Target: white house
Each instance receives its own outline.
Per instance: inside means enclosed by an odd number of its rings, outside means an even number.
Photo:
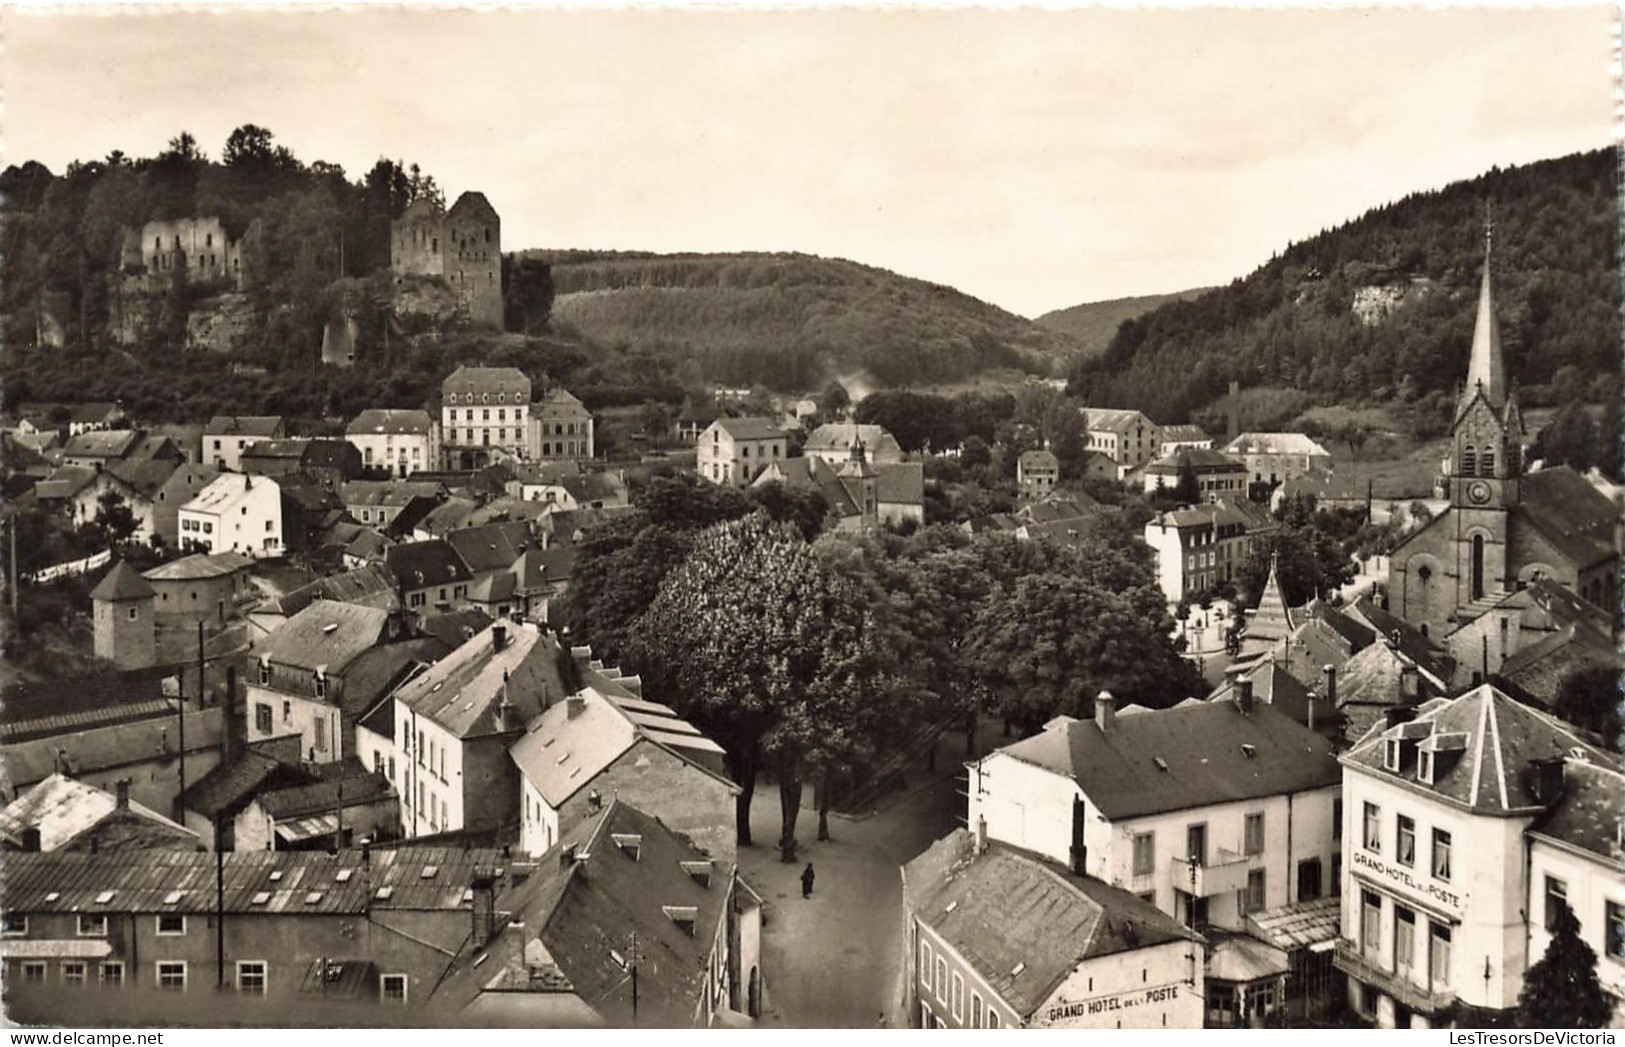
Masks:
[[[457,649],[398,687],[391,695],[393,727],[392,752],[383,756],[385,768],[394,760],[404,834],[411,838],[465,830],[508,829],[517,823],[518,780],[507,750],[543,708],[565,695],[558,669],[559,647],[534,624],[500,622],[473,636]],[[366,722],[377,723],[371,713]]]
[[[219,475],[178,511],[179,537],[182,546],[195,545],[201,553],[237,552],[258,558],[283,556],[284,552],[281,491],[277,482],[269,477],[228,474]]]
[[[924,1028],[1200,1029],[1204,1023],[1203,947],[1200,937],[1145,901],[1121,889],[1074,873],[963,829],[957,829],[903,868],[906,920],[904,965],[909,1026]]]
[[[253,742],[296,734],[300,736],[300,752],[307,763],[331,763],[345,756],[342,708],[347,671],[364,653],[387,639],[390,614],[387,610],[318,598],[267,635],[251,653],[247,684],[247,741]]]
[[[282,439],[288,435],[284,420],[279,416],[214,416],[205,427],[201,440],[202,461],[230,471],[241,471],[241,455],[251,445],[260,441]]]
[[[436,470],[439,466],[439,428],[425,410],[369,409],[360,414],[346,427],[346,440],[360,450],[364,468],[386,470],[394,477],[404,477],[421,470]]]
[[[1395,708],[1341,757],[1344,779],[1344,837],[1349,857],[1336,966],[1347,974],[1351,1007],[1383,1028],[1425,1028],[1504,1013],[1515,1005],[1528,965],[1539,958],[1547,875],[1562,882],[1592,939],[1603,944],[1606,920],[1625,896],[1617,855],[1618,789],[1614,783],[1614,822],[1583,829],[1573,823],[1579,808],[1562,804],[1568,779],[1590,788],[1580,763],[1615,766],[1618,758],[1593,747],[1560,720],[1517,702],[1487,683],[1451,699]],[[1609,859],[1593,860],[1593,848],[1608,848]],[[1618,986],[1618,970],[1609,967],[1604,979]]]
[[[786,434],[771,419],[759,417],[728,418],[722,417],[713,422],[700,436],[697,442],[697,469],[702,478],[717,484],[745,487],[771,462],[783,459],[786,454]]]
[[[588,667],[582,673],[584,688],[544,711],[513,746],[510,755],[520,775],[521,848],[534,856],[543,854],[615,796],[646,810],[714,856],[732,859],[735,852],[735,798],[740,790],[723,775],[723,749],[666,706],[643,700],[633,689],[639,681],[620,677],[614,670],[596,671]]]
[[[1335,890],[1338,847],[1335,831],[1340,776],[1330,743],[1265,703],[1187,701],[1171,709],[1151,710],[1130,706],[1118,713],[1111,695],[1101,694],[1091,722],[1058,716],[1039,735],[1003,748],[969,765],[969,825],[985,819],[989,837],[1026,849],[1134,893],[1191,926],[1244,930],[1249,913],[1325,896]]]

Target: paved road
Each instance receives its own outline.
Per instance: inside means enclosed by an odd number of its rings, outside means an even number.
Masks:
[[[951,776],[961,758],[962,747],[945,740],[935,774],[916,773],[911,791],[887,796],[873,816],[859,821],[831,817],[832,841],[816,842],[817,812],[803,811],[796,830],[800,846],[797,863],[782,863],[771,843],[779,837],[780,822],[777,787],[759,785],[753,804],[752,829],[757,845],[740,851],[741,872],[769,904],[763,946],[769,1009],[761,1024],[768,1027],[874,1027],[883,1011],[891,1028],[904,1025],[898,1008],[903,924],[900,867],[954,827],[955,794]],[[815,890],[810,900],[801,898],[799,876],[808,860],[815,866]]]

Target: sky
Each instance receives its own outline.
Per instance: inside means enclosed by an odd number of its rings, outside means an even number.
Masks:
[[[0,18],[0,154],[7,165],[35,158],[59,173],[73,159],[155,154],[184,129],[215,157],[234,126],[256,122],[304,161],[336,161],[356,180],[382,155],[421,165],[449,194],[482,190],[501,215],[503,247],[700,251],[792,251],[843,257],[951,286],[1025,316],[1088,301],[1214,285],[1246,274],[1281,248],[1399,197],[1501,167],[1609,145],[1613,140],[1614,8],[1531,9],[1159,10],[808,9],[250,10],[7,10]]]

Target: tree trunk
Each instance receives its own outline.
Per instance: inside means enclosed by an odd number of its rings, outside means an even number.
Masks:
[[[780,791],[782,830],[780,842],[783,861],[790,862],[795,860],[795,828],[800,806],[803,785],[797,760],[791,756],[783,756],[780,763]]]
[[[818,842],[827,841],[831,839],[828,827],[829,793],[829,773],[826,767],[822,772],[818,789],[818,806],[819,814],[817,836]]]
[[[736,799],[736,845],[743,847],[752,846],[750,813],[757,773],[756,755],[752,752],[732,760],[734,776],[741,790]]]

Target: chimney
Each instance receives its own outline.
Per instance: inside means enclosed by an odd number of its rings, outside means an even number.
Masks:
[[[1337,700],[1337,669],[1331,664],[1325,664],[1322,669],[1325,679],[1325,692],[1326,700],[1331,707],[1335,709]]]
[[[1253,682],[1250,678],[1241,678],[1236,681],[1236,706],[1243,714],[1250,714],[1253,710],[1255,700]]]
[[[560,865],[564,868],[568,868],[573,865],[576,859],[576,845],[573,843],[562,845],[560,851]]]
[[[1316,692],[1309,691],[1306,698],[1306,714],[1307,718],[1306,725],[1310,731],[1314,731],[1316,724],[1316,704],[1320,699]]]
[[[503,650],[506,644],[507,638],[505,625],[500,624],[492,626],[492,634],[493,650],[499,652]]]
[[[1232,441],[1239,436],[1239,381],[1232,379],[1229,383],[1228,393],[1227,414],[1228,440]]]
[[[477,870],[471,879],[472,905],[472,944],[477,948],[482,948],[494,938],[496,933],[495,892],[496,878],[489,870]]]
[[[1385,725],[1390,728],[1412,721],[1415,717],[1417,711],[1414,707],[1406,705],[1387,706],[1384,710]]]
[[[985,853],[987,849],[987,829],[985,817],[979,815],[975,824],[974,854],[979,856]]]
[[[584,695],[578,693],[569,697],[566,702],[567,708],[567,719],[575,719],[584,712],[585,706],[585,699]]]
[[[129,806],[129,791],[131,782],[130,778],[120,778],[115,784],[116,807],[121,810],[127,810]]]
[[[1110,734],[1114,728],[1115,722],[1115,698],[1108,690],[1102,690],[1095,700],[1094,712],[1096,724],[1102,734]]]
[[[41,840],[41,830],[33,825],[22,829],[20,835],[21,849],[26,852],[38,852],[42,849]]]
[[[1560,798],[1563,790],[1564,776],[1564,761],[1562,757],[1529,759],[1527,783],[1529,790],[1537,802],[1544,806],[1549,806]]]
[[[1402,666],[1400,676],[1400,698],[1407,702],[1416,702],[1420,696],[1420,679],[1418,667],[1413,663],[1409,663]]]

